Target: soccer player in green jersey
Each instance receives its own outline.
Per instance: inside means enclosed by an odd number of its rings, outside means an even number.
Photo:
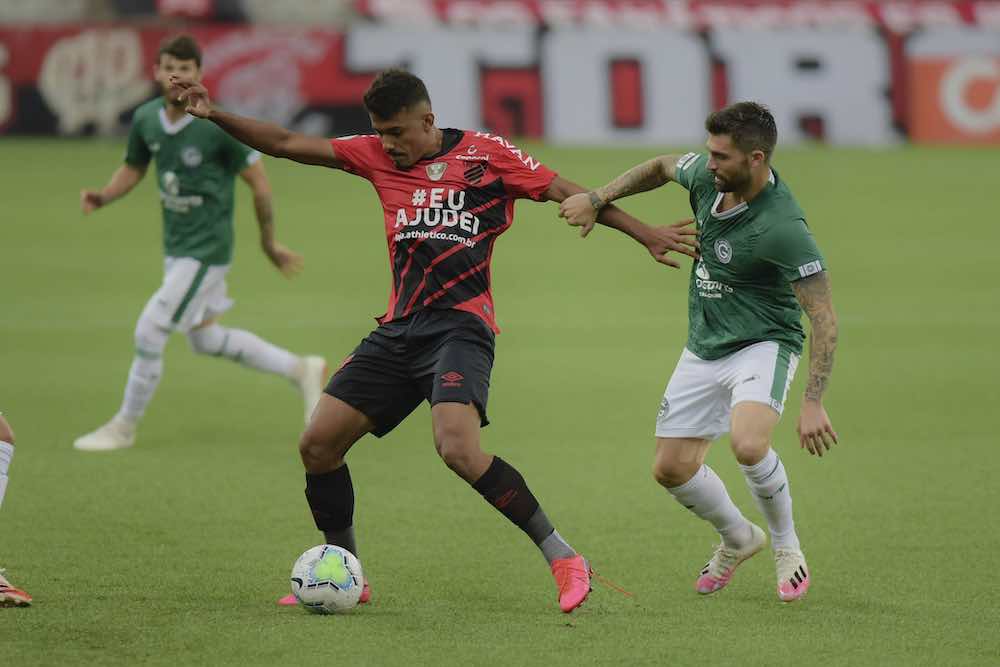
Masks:
[[[193,83],[201,79],[201,52],[193,37],[182,35],[163,42],[153,73],[164,95],[141,106],[134,114],[125,160],[101,191],[82,190],[80,204],[85,215],[128,194],[144,176],[150,162],[155,162],[163,214],[165,262],[163,283],[143,309],[135,330],[135,353],[120,410],[107,424],[73,442],[76,449],[88,451],[119,449],[134,444],[136,427],[160,380],[163,366],[162,355],[171,331],[184,332],[196,353],[227,358],[253,369],[284,376],[300,389],[305,403],[306,423],[321,393],[326,371],[325,360],[316,356],[297,356],[246,331],[221,326],[217,319],[232,306],[225,280],[233,254],[233,188],[237,174],[251,187],[263,253],[288,278],[300,271],[303,258],[275,240],[270,186],[258,153],[235,140],[212,123],[186,114],[185,104],[169,93],[168,79],[172,75]]]
[[[706,595],[727,585],[738,565],[764,548],[767,538],[761,529],[746,519],[730,498],[721,479],[703,462],[710,442],[730,431],[732,447],[755,501],[767,520],[776,562],[778,597],[785,602],[800,598],[810,586],[810,577],[794,526],[787,472],[770,444],[806,338],[800,320],[803,309],[811,322],[809,377],[798,423],[800,445],[819,457],[838,440],[821,400],[831,374],[838,329],[826,265],[791,191],[770,164],[777,139],[776,123],[765,106],[743,101],[708,116],[707,153],[657,157],[636,166],[600,189],[566,199],[559,214],[588,234],[599,210],[614,200],[675,182],[688,190],[699,233],[701,256],[691,269],[689,299],[689,338],[663,397],[657,420],[654,477],[677,501],[714,526],[723,540],[697,579],[696,590]]]

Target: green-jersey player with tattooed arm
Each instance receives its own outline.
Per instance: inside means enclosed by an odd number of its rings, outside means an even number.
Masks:
[[[667,387],[657,419],[654,477],[678,502],[714,526],[723,540],[695,582],[698,593],[711,594],[728,584],[737,565],[763,549],[767,539],[764,531],[746,519],[730,498],[722,481],[703,461],[711,441],[730,431],[732,448],[756,502],[767,520],[776,562],[778,597],[784,601],[797,600],[808,590],[811,580],[794,526],[786,468],[770,445],[806,338],[800,320],[803,309],[811,322],[809,376],[798,424],[800,444],[812,454],[822,456],[838,439],[821,401],[831,374],[838,333],[827,267],[791,191],[770,164],[777,137],[775,121],[765,106],[743,101],[708,116],[707,152],[654,158],[635,167],[598,190],[573,196],[562,202],[560,214],[587,234],[598,211],[614,200],[675,182],[688,190],[699,233],[701,257],[692,267],[689,296],[689,338]]]

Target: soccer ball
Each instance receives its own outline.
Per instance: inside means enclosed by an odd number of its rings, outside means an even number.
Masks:
[[[299,557],[293,566],[290,579],[291,591],[302,606],[315,613],[327,614],[347,612],[357,605],[363,588],[363,574],[361,564],[353,554],[340,547],[325,544],[310,548]]]

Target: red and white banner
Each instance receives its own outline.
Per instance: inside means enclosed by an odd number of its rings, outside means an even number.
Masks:
[[[672,145],[701,143],[705,114],[737,99],[756,99],[769,105],[777,118],[782,143],[816,139],[843,145],[886,145],[907,138],[930,142],[1000,143],[1000,2],[703,2],[598,0],[364,0],[362,9],[380,21],[358,24],[345,34],[330,30],[212,26],[190,30],[203,47],[205,80],[217,99],[231,109],[317,134],[349,134],[369,130],[360,99],[376,70],[404,65],[426,80],[441,125],[488,130],[502,135],[544,138],[558,143]],[[165,27],[99,26],[0,28],[0,134],[114,134],[124,132],[134,107],[157,94],[150,75]],[[637,11],[675,17],[685,11],[691,20],[631,25],[623,20]],[[899,29],[924,28],[905,37],[884,29],[891,25]],[[734,21],[738,11],[757,12],[755,21]],[[602,16],[619,27],[611,29],[585,17]],[[399,23],[402,10],[424,17]],[[815,16],[841,17],[820,26]],[[504,10],[510,18],[487,24],[486,17],[498,18]],[[529,25],[513,20],[514,14],[533,18]],[[866,17],[856,25],[847,16]]]
[[[544,25],[552,27],[603,27],[649,29],[673,28],[690,29],[740,28],[745,29],[811,27],[880,27],[902,33],[924,28],[965,25],[1000,25],[1000,4],[994,0],[904,0],[886,1],[864,0],[512,0],[356,0],[356,8],[361,15],[376,21],[457,26],[489,26]]]
[[[941,143],[1000,144],[1000,37],[997,33],[975,29],[957,29],[914,36],[907,45],[910,89],[910,134],[915,141]]]

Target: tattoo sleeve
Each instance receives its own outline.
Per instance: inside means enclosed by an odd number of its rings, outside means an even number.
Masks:
[[[808,400],[819,401],[826,389],[831,374],[838,337],[838,329],[837,318],[833,307],[830,282],[828,272],[824,271],[813,276],[792,283],[792,287],[801,306],[811,322],[810,343],[810,358],[809,377],[804,397]]]
[[[661,156],[646,161],[630,169],[603,187],[595,191],[600,200],[605,204],[620,198],[657,188],[670,181],[670,176],[666,167],[666,163],[670,158],[666,156]]]

